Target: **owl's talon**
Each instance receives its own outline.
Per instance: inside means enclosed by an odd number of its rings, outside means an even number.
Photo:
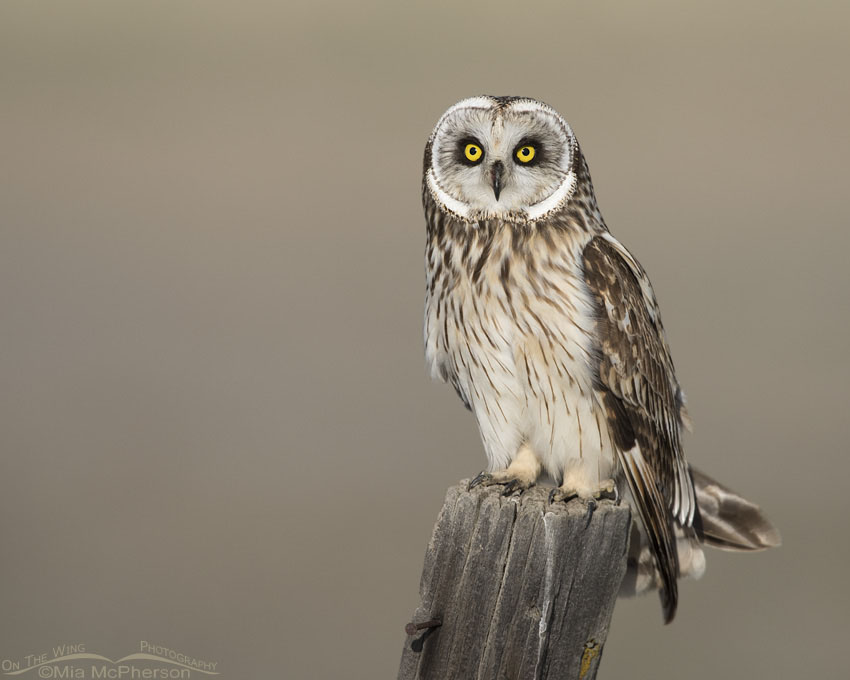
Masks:
[[[609,495],[608,493],[600,498],[612,501],[615,505],[619,505],[621,500],[619,490],[615,485],[614,491]]]
[[[517,479],[512,479],[505,483],[505,487],[502,493],[503,498],[517,494],[521,494],[531,486]]]
[[[579,496],[574,490],[566,490],[562,488],[555,488],[550,491],[549,498],[549,503],[550,505],[556,502],[567,502]]]
[[[470,491],[474,488],[478,486],[483,484],[490,485],[486,483],[493,479],[491,474],[482,471],[474,478],[469,482],[467,490]]]
[[[478,486],[486,486],[505,485],[501,495],[505,497],[516,494],[520,494],[532,486],[534,483],[515,477],[509,477],[502,473],[491,474],[484,472],[480,472],[468,485],[468,491]]]
[[[598,504],[595,498],[590,498],[586,500],[587,508],[585,519],[585,530],[589,525],[595,511],[598,506]]]
[[[593,494],[593,498],[597,500],[610,500],[619,505],[619,491],[617,486],[613,479],[607,479],[602,482],[598,490]]]

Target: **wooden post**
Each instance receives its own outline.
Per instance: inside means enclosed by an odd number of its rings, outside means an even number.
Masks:
[[[586,505],[578,501],[548,505],[548,488],[534,487],[520,496],[501,497],[502,486],[468,489],[466,480],[449,489],[426,553],[420,588],[421,603],[409,624],[398,676],[399,680],[594,680],[621,581],[625,573],[631,520],[627,506],[602,500],[588,522]],[[429,625],[414,631],[417,623]]]

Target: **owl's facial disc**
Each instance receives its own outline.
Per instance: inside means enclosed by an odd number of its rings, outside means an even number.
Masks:
[[[575,140],[569,126],[556,112],[540,102],[524,99],[509,100],[486,97],[476,97],[459,103],[445,112],[431,138],[431,161],[426,180],[434,198],[445,209],[469,221],[499,217],[514,220],[536,219],[561,206],[569,198],[575,186],[575,174],[572,167],[575,154]]]

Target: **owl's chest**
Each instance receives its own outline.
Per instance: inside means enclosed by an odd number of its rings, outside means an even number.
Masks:
[[[527,251],[520,256],[507,252],[497,252],[476,268],[462,269],[436,303],[435,316],[443,320],[439,333],[444,350],[445,374],[470,404],[483,392],[527,401],[541,391],[564,395],[591,392],[593,380],[593,351],[595,324],[591,301],[585,286],[579,258],[565,248],[556,253]]]

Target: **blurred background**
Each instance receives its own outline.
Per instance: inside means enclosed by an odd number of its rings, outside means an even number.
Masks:
[[[424,550],[447,487],[485,467],[475,424],[450,389],[425,377],[422,343],[424,221],[420,203],[421,153],[438,115],[458,99],[478,93],[530,95],[552,104],[570,121],[588,158],[605,220],[651,274],[696,428],[685,444],[690,460],[762,505],[784,534],[783,548],[754,556],[711,552],[703,581],[683,584],[678,619],[665,628],[656,596],[619,603],[599,677],[707,678],[840,676],[848,634],[848,417],[848,222],[850,10],[844,2],[469,2],[122,2],[31,3],[7,0],[0,8],[0,377],[0,659],[18,658],[70,642],[115,659],[138,649],[144,639],[217,663],[223,678],[394,678],[417,592]]]

